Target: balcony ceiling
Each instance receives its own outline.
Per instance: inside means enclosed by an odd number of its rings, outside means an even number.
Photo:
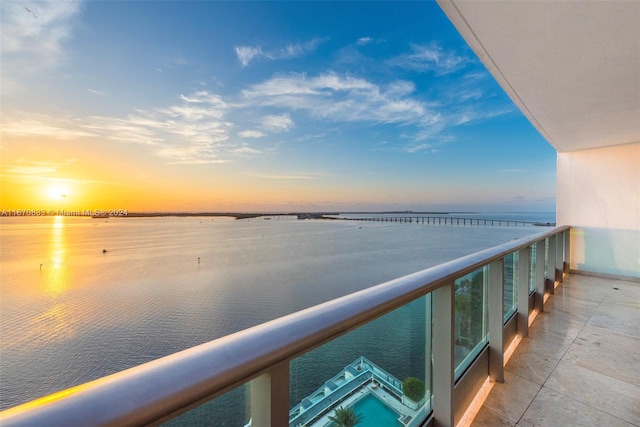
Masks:
[[[496,1],[438,0],[440,6],[467,42],[515,103],[545,138],[560,152],[640,142],[640,1]]]

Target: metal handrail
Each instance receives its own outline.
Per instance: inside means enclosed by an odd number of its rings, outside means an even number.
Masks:
[[[131,425],[154,424],[168,420],[187,410],[218,396],[259,376],[268,371],[414,300],[429,293],[510,253],[569,229],[568,225],[515,240],[359,291],[191,348],[0,412],[0,426],[68,425]]]

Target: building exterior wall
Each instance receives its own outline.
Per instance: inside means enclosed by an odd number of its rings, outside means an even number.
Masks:
[[[571,240],[571,268],[587,272],[628,276],[640,278],[640,143],[625,145],[559,153],[557,161],[557,225],[572,225]]]

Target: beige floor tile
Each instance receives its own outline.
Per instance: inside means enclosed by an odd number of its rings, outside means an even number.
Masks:
[[[505,381],[502,383],[495,383],[483,405],[503,417],[514,423],[520,419],[540,389],[540,385],[509,372],[505,372]]]
[[[616,333],[606,329],[588,325],[581,332],[564,356],[563,361],[570,362],[591,370],[635,385],[640,387],[640,338]]]
[[[471,425],[473,427],[511,427],[515,426],[515,424],[491,409],[483,406],[476,416]]]
[[[517,425],[517,426],[530,427],[587,426],[629,427],[634,425],[589,406],[547,389],[543,388],[538,394]]]
[[[549,347],[541,346],[535,339],[527,338],[523,338],[521,342],[505,367],[505,371],[513,374],[530,381],[540,386],[542,386],[559,362],[562,355],[565,350],[559,351],[556,355],[550,354]],[[558,340],[558,345],[562,344]],[[552,349],[553,344],[550,345]]]
[[[564,395],[574,400],[581,402],[594,408],[636,425],[640,425],[640,387],[590,370],[574,364],[561,361],[545,383],[544,388]]]
[[[549,332],[556,336],[560,336],[572,342],[577,336],[589,319],[577,319],[558,311],[545,311],[538,314],[529,329],[529,335],[536,339],[545,335]]]
[[[640,338],[640,310],[636,308],[614,303],[607,303],[603,302],[590,319],[587,324],[589,325],[607,329],[615,333],[624,334],[633,337]]]

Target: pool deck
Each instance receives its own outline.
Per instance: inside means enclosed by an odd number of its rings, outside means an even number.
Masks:
[[[413,417],[416,413],[399,402],[396,398],[389,395],[378,387],[374,388],[370,385],[362,388],[345,400],[340,406],[351,406],[366,396],[372,394],[374,395],[397,413],[400,415]],[[321,417],[317,422],[312,425],[315,427],[325,427],[331,425],[330,423],[329,416],[333,415],[333,411]]]
[[[334,412],[335,408],[342,406],[350,406],[368,394],[374,395],[387,406],[398,414],[398,418],[413,419],[418,412],[410,408],[400,401],[402,394],[400,381],[396,378],[367,359],[361,356],[304,399],[290,411],[290,426],[323,427],[331,424],[329,418]]]
[[[505,383],[494,383],[483,405],[471,423],[472,426],[554,426],[567,425],[640,426],[640,283],[625,280],[609,279],[571,273],[546,301],[545,311],[537,314],[530,327],[528,337],[523,338],[505,366]]]

